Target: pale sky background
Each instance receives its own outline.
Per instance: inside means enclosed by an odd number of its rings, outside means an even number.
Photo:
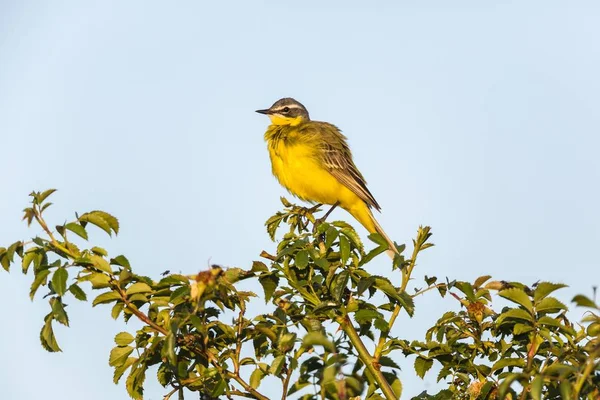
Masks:
[[[415,276],[434,275],[472,281],[485,273],[500,279],[533,282],[541,279],[570,284],[559,296],[564,302],[600,283],[598,252],[600,241],[600,128],[600,4],[596,1],[426,1],[416,2],[300,1],[296,2],[222,1],[0,1],[0,245],[37,234],[19,220],[30,191],[57,188],[48,217],[53,224],[62,223],[76,211],[103,209],[121,218],[122,234],[110,241],[97,231],[91,238],[114,254],[126,253],[137,272],[157,278],[164,269],[193,273],[212,263],[248,268],[262,250],[274,250],[262,223],[280,208],[279,196],[286,193],[271,175],[263,134],[268,120],[253,110],[267,107],[280,97],[291,96],[306,104],[313,118],[333,122],[347,134],[357,163],[384,211],[378,219],[395,241],[409,243],[420,223],[433,226],[435,247],[423,254]],[[127,327],[109,318],[110,308],[69,301],[71,328],[56,329],[64,353],[50,354],[41,349],[38,334],[49,305],[39,295],[32,304],[27,296],[31,277],[23,277],[17,266],[10,274],[0,271],[0,300],[2,304],[0,399],[127,399],[124,383],[114,386],[108,360],[114,334]],[[418,339],[454,301],[433,294],[418,299],[415,319],[400,318],[396,335]],[[416,379],[411,360],[397,354],[407,398],[435,385],[435,374]],[[149,371],[146,381],[146,399],[159,400],[166,393]],[[371,271],[389,275],[389,262],[382,256],[368,266]],[[333,215],[354,223],[342,210]]]

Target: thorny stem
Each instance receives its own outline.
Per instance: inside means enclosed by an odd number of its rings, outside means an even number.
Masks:
[[[360,359],[372,376],[373,376],[384,395],[387,400],[394,400],[398,398],[385,378],[376,359],[372,357],[358,334],[349,318],[346,316],[341,322],[341,327],[348,337],[353,346],[357,351]]]
[[[374,353],[373,358],[377,363],[381,356],[385,344],[390,332],[401,309],[401,305],[396,304],[389,321],[387,330],[381,332],[379,340]],[[421,248],[421,245],[418,245],[415,241],[415,244],[410,262],[406,269],[402,271],[402,284],[399,291],[401,292],[405,291],[416,263],[417,256]]]

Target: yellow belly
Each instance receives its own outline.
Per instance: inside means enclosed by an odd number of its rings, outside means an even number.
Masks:
[[[268,147],[272,163],[272,171],[282,185],[292,193],[303,200],[331,205],[339,202],[342,207],[348,209],[354,207],[357,202],[363,202],[355,194],[342,184],[324,168],[320,166],[313,156],[313,152],[310,147],[304,144],[299,144],[287,147],[283,142],[279,142],[276,148]]]

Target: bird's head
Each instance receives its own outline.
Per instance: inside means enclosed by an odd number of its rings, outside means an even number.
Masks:
[[[265,114],[268,115],[273,125],[288,125],[295,126],[305,121],[310,121],[309,114],[305,107],[299,102],[292,98],[282,98],[274,103],[270,108],[261,110],[256,110],[257,113]]]

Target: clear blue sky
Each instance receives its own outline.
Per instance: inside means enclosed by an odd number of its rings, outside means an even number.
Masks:
[[[253,112],[287,95],[304,102],[314,119],[327,120],[341,127],[349,138],[354,155],[383,211],[378,220],[397,242],[409,242],[420,223],[433,226],[435,247],[423,256],[416,273],[471,280],[488,273],[499,279],[534,282],[541,278],[571,285],[561,297],[567,301],[577,292],[591,293],[591,286],[600,283],[597,250],[600,243],[600,128],[600,4],[596,1],[452,1],[405,2],[312,1],[285,2],[31,1],[0,1],[0,245],[35,235],[19,219],[31,189],[59,188],[48,218],[60,224],[76,212],[100,208],[121,217],[122,233],[110,242],[100,234],[92,236],[114,254],[125,253],[139,272],[156,277],[166,269],[194,273],[210,262],[247,268],[263,249],[273,250],[262,223],[280,207],[279,196],[285,193],[272,176],[263,138],[268,119]],[[0,298],[3,302],[0,389],[1,399],[127,399],[124,385],[114,386],[108,358],[113,336],[125,326],[110,319],[108,308],[70,302],[72,328],[57,328],[63,354],[47,354],[39,345],[38,333],[48,306],[44,299],[28,300],[29,281],[16,270],[9,275],[0,271]],[[440,300],[433,294],[418,300],[415,320],[401,319],[396,334],[408,338],[419,338],[445,307],[455,307],[451,299]],[[434,385],[435,374],[422,381],[414,376],[410,360],[401,362],[406,398]],[[145,398],[159,400],[165,392],[149,373]],[[388,259],[380,257],[368,268],[389,275]],[[349,219],[342,210],[334,217]]]

